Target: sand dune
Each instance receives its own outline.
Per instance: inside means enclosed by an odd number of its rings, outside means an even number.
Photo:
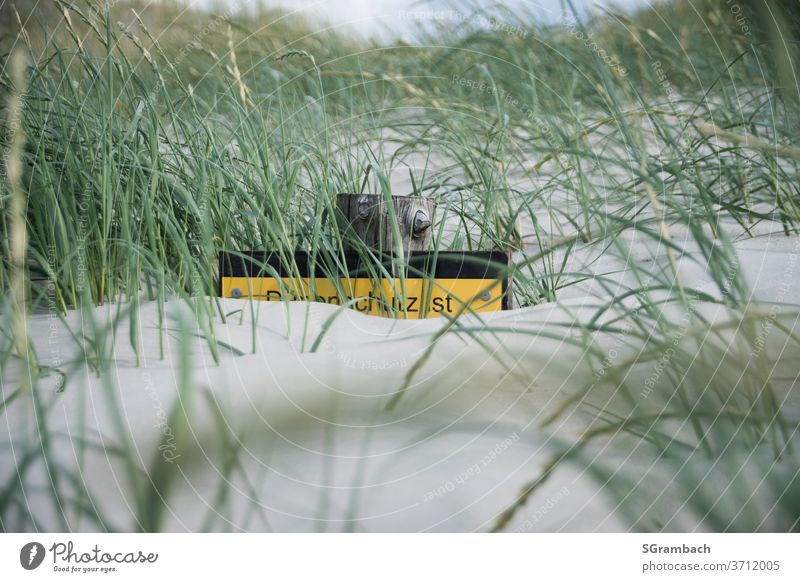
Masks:
[[[160,359],[157,306],[145,304],[140,315],[141,365],[137,368],[125,322],[118,328],[111,369],[105,380],[80,369],[71,371],[63,393],[55,394],[55,376],[36,388],[46,403],[50,445],[57,462],[78,472],[89,489],[88,499],[120,530],[136,529],[147,490],[159,502],[146,474],[153,478],[168,507],[158,527],[175,531],[210,529],[302,531],[468,531],[489,529],[526,483],[540,474],[559,444],[576,439],[591,423],[586,406],[619,411],[620,394],[597,381],[604,364],[586,346],[613,349],[620,363],[643,347],[635,338],[596,334],[589,344],[583,328],[604,301],[587,287],[582,298],[495,314],[461,317],[458,328],[438,339],[393,409],[386,408],[446,321],[399,321],[369,316],[323,304],[256,303],[229,299],[220,302],[228,321],[215,323],[215,335],[224,345],[218,367],[201,335],[180,339],[179,321],[193,321],[185,304],[169,302],[164,360]],[[625,530],[627,526],[606,494],[585,472],[566,468],[547,483],[511,522],[509,530]],[[783,303],[774,320],[796,330],[796,289],[783,293],[778,273],[787,269],[783,248],[793,240],[765,238],[743,244],[740,252],[760,295]],[[776,328],[764,335],[763,352],[787,413],[796,420],[798,404],[795,392],[797,351]],[[730,376],[732,390],[741,378],[746,349],[737,338],[745,329],[721,307],[697,306],[702,315],[722,326],[719,335],[703,338],[726,364],[719,377]],[[29,397],[23,397],[5,413],[8,440],[2,449],[2,480],[7,483],[37,431]],[[55,365],[75,357],[67,328],[45,314],[33,316],[29,324],[40,358]],[[30,512],[48,529],[60,527],[47,492],[48,476],[39,466],[35,486],[25,486]],[[540,426],[566,399],[591,385],[588,395],[545,428]],[[653,360],[629,369],[625,380],[638,386],[655,372]],[[66,525],[71,529],[97,529],[97,524],[67,508]],[[86,312],[67,316],[71,329],[87,329]],[[190,355],[190,378],[181,378],[181,353]],[[92,314],[100,320],[110,317],[116,308],[106,306]],[[3,382],[4,392],[17,380],[9,375]],[[640,392],[643,407],[652,390]],[[132,454],[119,453],[128,441]],[[696,341],[687,334],[679,343]],[[699,521],[683,527],[704,527]]]

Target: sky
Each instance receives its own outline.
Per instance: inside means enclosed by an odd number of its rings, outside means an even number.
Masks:
[[[425,19],[435,18],[453,20],[452,14],[456,11],[463,14],[472,13],[471,7],[484,7],[501,6],[511,8],[523,6],[544,21],[554,22],[562,18],[562,9],[566,0],[508,0],[501,2],[494,0],[470,0],[461,2],[444,0],[226,0],[186,0],[191,4],[206,7],[229,6],[231,2],[238,2],[246,8],[260,3],[268,7],[279,7],[302,16],[315,23],[347,28],[349,34],[386,39],[393,36],[408,40],[413,38],[414,33]],[[605,0],[572,0],[574,6],[579,11],[610,4]],[[625,9],[648,5],[648,0],[615,0],[613,4]]]

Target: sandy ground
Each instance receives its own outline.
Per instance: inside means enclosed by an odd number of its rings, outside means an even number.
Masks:
[[[164,359],[160,359],[158,315],[155,305],[144,305],[140,318],[142,361],[137,368],[126,324],[118,328],[109,378],[106,383],[84,368],[73,370],[62,394],[55,394],[55,377],[40,385],[54,458],[64,467],[76,470],[92,492],[86,503],[94,504],[116,530],[137,528],[130,473],[169,474],[173,479],[161,528],[177,531],[211,529],[286,531],[472,531],[489,529],[526,483],[538,476],[559,443],[576,437],[589,421],[586,407],[570,409],[545,429],[540,425],[568,396],[591,381],[597,362],[572,341],[581,333],[575,322],[587,322],[613,289],[603,289],[591,280],[564,293],[562,302],[460,320],[464,330],[481,330],[483,345],[467,332],[447,334],[439,340],[392,411],[386,406],[445,321],[393,321],[321,304],[254,304],[236,300],[221,301],[228,321],[215,323],[216,337],[244,355],[223,347],[218,367],[199,336],[183,347],[176,331],[181,320],[190,320],[185,304],[169,303]],[[534,496],[509,526],[510,531],[621,531],[628,527],[605,492],[583,472],[565,467]],[[760,236],[735,243],[746,272],[760,300],[781,302],[778,320],[797,331],[797,239],[776,236],[767,229]],[[38,434],[30,397],[25,396],[4,412],[0,424],[0,482],[8,483]],[[788,414],[798,420],[797,349],[787,350],[785,335],[771,332],[767,348]],[[55,365],[74,357],[74,341],[57,319],[40,313],[29,322],[39,358]],[[25,503],[45,529],[60,528],[47,493],[48,476],[40,465],[27,474]],[[625,256],[614,257],[588,246],[575,253],[573,260],[596,273],[618,272],[623,283]],[[683,257],[682,278],[700,288],[709,279],[702,265],[694,263]],[[664,263],[664,253],[632,237],[625,240],[640,260],[650,253],[655,268]],[[192,353],[190,390],[180,393],[180,353]],[[95,531],[99,524],[68,510],[67,527]],[[71,313],[68,320],[73,330],[89,329],[86,313]],[[11,372],[1,382],[5,397],[18,380]],[[92,315],[106,321],[114,307],[104,307]],[[677,522],[674,527],[703,529],[701,523]],[[721,309],[705,314],[721,322],[726,316]],[[127,439],[133,455],[116,452]],[[612,345],[614,339],[597,336],[597,345]],[[599,393],[597,405],[609,402]]]

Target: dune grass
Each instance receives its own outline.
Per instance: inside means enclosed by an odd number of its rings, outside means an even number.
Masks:
[[[22,105],[19,131],[7,124],[2,134],[8,178],[0,187],[1,277],[3,321],[24,321],[20,313],[52,311],[66,323],[66,313],[112,303],[109,320],[70,331],[82,357],[55,370],[28,352],[24,325],[0,325],[0,372],[22,361],[31,380],[86,368],[107,376],[112,342],[127,341],[138,350],[137,312],[143,302],[181,298],[195,314],[196,327],[216,360],[225,348],[213,334],[212,321],[224,315],[215,296],[217,252],[270,249],[282,254],[290,270],[293,250],[310,250],[335,266],[347,242],[337,226],[335,196],[340,192],[423,195],[437,199],[437,249],[514,251],[514,302],[521,307],[557,301],[564,292],[591,279],[607,292],[594,320],[576,322],[584,346],[602,363],[616,340],[637,354],[608,364],[608,371],[563,408],[607,387],[624,404],[613,412],[599,409],[583,440],[565,444],[546,473],[534,480],[496,524],[500,530],[561,462],[585,466],[605,490],[619,494],[621,511],[634,529],[670,528],[647,498],[647,480],[614,471],[591,447],[607,437],[657,460],[645,474],[653,480],[674,471],[692,511],[712,529],[759,530],[758,512],[715,499],[702,469],[709,464],[745,467],[728,479],[732,500],[753,474],[765,478],[759,494],[785,506],[785,529],[798,529],[797,419],[785,419],[764,365],[749,367],[739,378],[743,389],[731,396],[728,373],[711,374],[729,342],[726,332],[705,319],[700,305],[722,305],[740,324],[736,335],[743,358],[752,350],[768,309],[757,309],[731,242],[731,226],[747,237],[762,223],[777,221],[787,237],[797,238],[800,221],[797,142],[796,42],[791,14],[776,9],[776,23],[764,23],[748,12],[749,35],[722,2],[669,3],[632,16],[611,12],[590,21],[569,13],[559,25],[540,25],[527,13],[485,13],[461,6],[458,27],[446,19],[421,26],[417,42],[385,46],[333,32],[315,33],[305,23],[211,15],[161,6],[160,23],[144,5],[59,2],[57,25],[43,30],[30,20],[3,57],[0,84],[7,119]],[[43,461],[52,469],[53,503],[80,480],[49,465],[44,425],[40,445],[32,448],[14,483],[0,484],[2,524],[17,510],[27,467]],[[654,396],[643,405],[636,370],[649,369],[674,345],[676,334],[697,339],[670,358]],[[131,467],[144,529],[159,529],[154,504],[169,475],[149,484]],[[572,266],[575,252],[618,257],[630,274],[626,282]],[[533,334],[454,319],[441,333],[464,333],[481,343],[506,333]],[[654,264],[633,257],[627,237],[633,233],[659,248],[667,260]],[[695,261],[712,276],[713,288],[697,289],[680,275],[680,261]],[[28,393],[3,385],[3,414]],[[27,58],[25,84],[12,76],[12,53]],[[25,199],[25,262],[12,242],[22,240],[17,214]],[[790,343],[799,341],[790,326],[772,318]],[[131,321],[128,339],[113,333],[121,321]],[[23,168],[19,181],[12,176],[15,163]],[[162,343],[170,322],[162,319]]]

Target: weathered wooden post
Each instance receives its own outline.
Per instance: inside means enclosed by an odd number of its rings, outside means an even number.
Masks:
[[[344,193],[337,196],[338,207],[355,234],[368,246],[387,253],[393,252],[395,248],[391,217],[384,196],[374,194],[354,194]],[[398,223],[402,246],[404,253],[431,250],[432,240],[432,224],[435,201],[429,197],[391,196],[392,207]]]

